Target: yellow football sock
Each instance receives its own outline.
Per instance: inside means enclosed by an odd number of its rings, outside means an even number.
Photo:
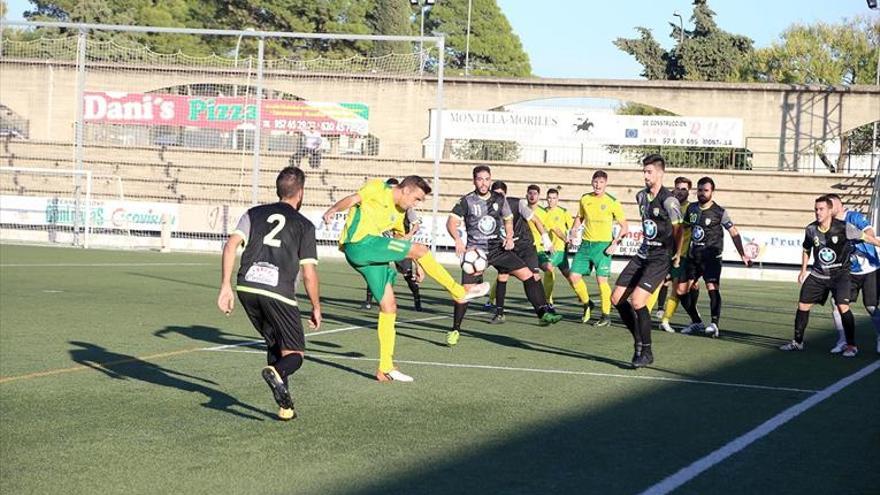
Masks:
[[[652,312],[658,300],[660,291],[662,286],[661,283],[649,297],[646,302],[646,306],[649,313]]]
[[[436,281],[452,295],[453,299],[460,300],[464,298],[466,294],[464,287],[457,283],[446,269],[441,265],[437,261],[429,251],[428,253],[417,260],[418,264],[425,270],[425,273]]]
[[[378,319],[379,357],[379,371],[386,373],[390,372],[393,368],[393,358],[395,342],[395,329],[396,313],[390,313],[380,312]]]
[[[611,288],[609,284],[606,279],[606,281],[599,283],[599,289],[601,304],[602,315],[609,315],[611,312],[611,296],[612,292]]]
[[[667,298],[666,304],[665,304],[663,321],[669,321],[674,315],[679,305],[679,299],[677,293],[673,290],[670,289],[670,292]]]
[[[546,300],[548,304],[553,304],[552,296],[555,283],[555,270],[545,271],[545,276],[543,280],[544,291]]]
[[[572,284],[573,289],[582,304],[587,304],[589,301],[589,293],[585,282],[582,277],[578,281]]]

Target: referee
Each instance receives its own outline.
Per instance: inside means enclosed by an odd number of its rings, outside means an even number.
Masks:
[[[302,267],[302,277],[312,308],[310,327],[316,330],[321,324],[315,231],[314,225],[298,211],[303,199],[304,173],[299,168],[287,167],[280,172],[276,180],[276,189],[280,202],[252,207],[241,218],[235,230],[230,236],[223,250],[221,285],[217,303],[220,310],[229,315],[234,308],[234,297],[230,280],[235,261],[237,249],[243,242],[246,246],[242,254],[236,289],[243,308],[254,326],[264,339],[268,350],[267,363],[261,373],[280,408],[278,418],[286,421],[296,417],[289,389],[289,377],[302,366],[305,346],[303,329],[295,296],[297,275]]]

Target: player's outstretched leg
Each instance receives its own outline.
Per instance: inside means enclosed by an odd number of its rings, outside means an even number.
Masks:
[[[548,325],[558,323],[563,317],[556,313],[547,301],[542,283],[534,278],[533,273],[529,268],[523,267],[510,273],[522,281],[525,294],[532,305],[540,321],[541,325]]]
[[[461,285],[457,283],[451,275],[436,259],[425,245],[413,243],[408,256],[409,258],[414,260],[425,270],[425,274],[436,281],[450,293],[455,301],[463,302],[484,296],[489,292],[490,284],[485,282],[466,289]]]

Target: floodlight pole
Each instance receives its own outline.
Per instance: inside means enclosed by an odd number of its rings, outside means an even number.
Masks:
[[[468,0],[467,28],[466,29],[466,42],[465,65],[465,76],[468,76],[469,72],[469,45],[471,30],[472,4],[472,0]]]
[[[683,42],[683,37],[684,33],[683,28],[683,18],[679,12],[674,10],[673,15],[674,17],[678,17],[680,30],[679,31],[679,47]]]

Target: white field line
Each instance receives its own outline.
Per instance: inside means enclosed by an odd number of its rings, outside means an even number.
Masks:
[[[396,363],[454,368],[478,369],[536,373],[585,376],[668,382],[750,389],[791,392],[811,394],[816,393],[816,390],[740,383],[722,382],[715,381],[630,374],[621,374],[552,369],[497,366],[487,365],[450,363],[423,361],[395,360]],[[345,356],[322,354],[318,352],[311,352],[306,355],[313,355],[322,359],[337,359],[363,361],[379,361],[373,358]],[[266,351],[248,350],[232,350],[225,348],[201,349],[204,350],[264,354]]]
[[[790,407],[748,432],[736,438],[720,448],[701,458],[643,491],[641,495],[664,495],[675,490],[717,464],[747,447],[756,441],[771,433],[784,424],[800,415],[850,385],[876,371],[880,366],[880,361],[876,361],[807,398],[801,402]]]

